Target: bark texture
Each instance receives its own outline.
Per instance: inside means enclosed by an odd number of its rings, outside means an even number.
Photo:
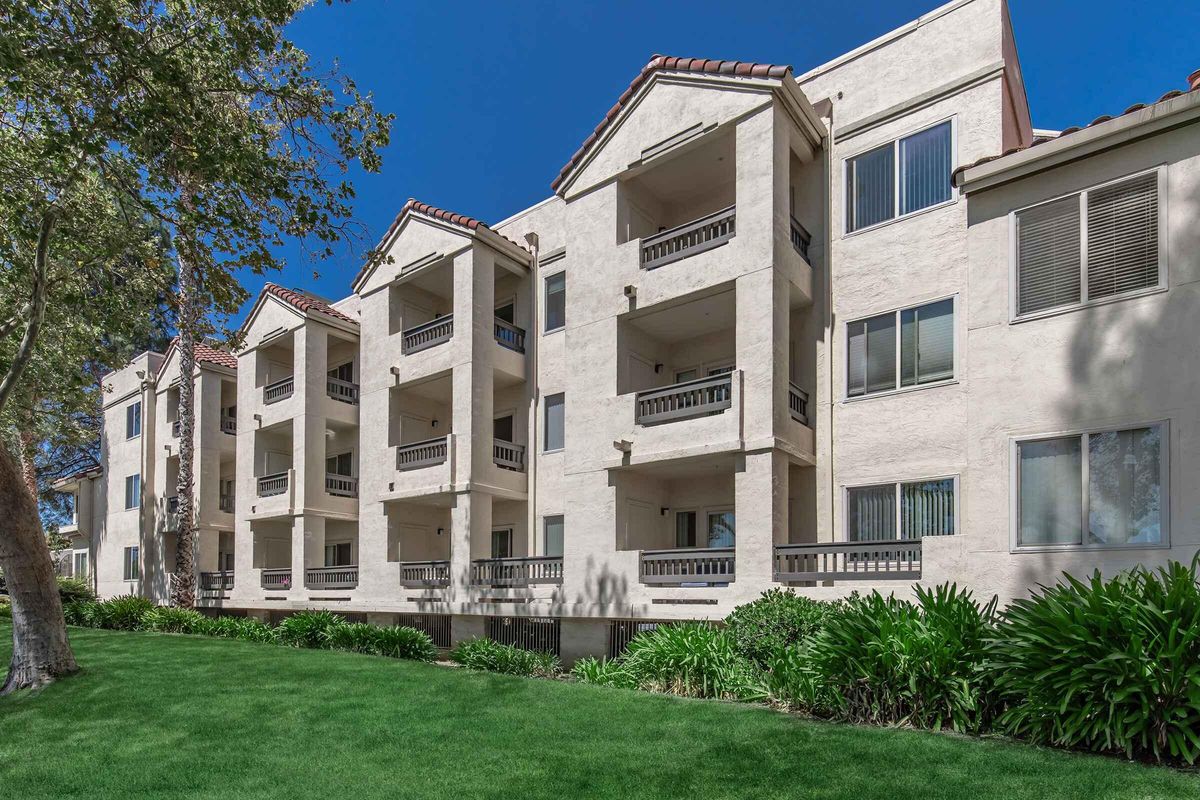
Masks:
[[[0,567],[4,572],[12,605],[13,649],[8,674],[0,694],[7,694],[22,689],[38,688],[78,669],[69,642],[50,552],[42,530],[36,504],[26,488],[16,461],[5,445],[0,442]]]
[[[185,248],[179,249],[178,301],[178,345],[180,368],[179,397],[178,410],[180,431],[179,442],[179,466],[176,490],[178,505],[177,545],[171,591],[171,605],[191,609],[195,604],[196,580],[194,568],[194,482],[195,378],[195,337],[197,319],[195,275],[187,258]]]

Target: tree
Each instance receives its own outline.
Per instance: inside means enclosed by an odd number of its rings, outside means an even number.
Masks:
[[[8,4],[0,12],[0,66],[10,79],[0,86],[0,162],[13,151],[19,190],[0,195],[0,214],[13,217],[13,291],[0,296],[24,298],[0,326],[0,414],[23,379],[39,347],[48,306],[56,300],[56,265],[64,224],[74,227],[82,188],[93,184],[121,213],[130,241],[150,222],[168,235],[171,259],[178,264],[183,292],[174,296],[177,312],[205,308],[217,319],[235,310],[247,296],[232,274],[241,267],[260,273],[281,266],[277,251],[286,239],[301,241],[311,256],[325,257],[360,229],[350,221],[352,186],[334,178],[356,160],[367,170],[377,172],[390,121],[344,76],[316,74],[304,53],[283,36],[285,25],[308,4],[297,0],[192,0],[187,4],[140,0],[51,0],[34,5]],[[37,564],[50,564],[42,536],[40,555],[29,543],[29,517],[0,532],[0,563],[12,584],[20,571],[24,595],[13,594],[14,655],[6,690],[44,683],[73,667],[53,585]],[[191,564],[190,481],[180,488],[181,536],[177,564]],[[158,266],[147,247],[133,252],[119,239],[86,245],[100,252]],[[16,632],[18,618],[39,636],[52,641],[35,656]],[[0,481],[19,480],[9,452],[0,446]],[[215,319],[197,315],[179,319],[194,337]],[[19,493],[0,486],[0,519]],[[183,385],[189,384],[194,357],[181,358]],[[181,419],[181,443],[191,441],[191,420]],[[96,310],[115,319],[108,297]],[[0,166],[0,186],[6,184],[6,164]]]

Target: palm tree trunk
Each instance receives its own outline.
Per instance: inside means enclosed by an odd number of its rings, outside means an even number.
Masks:
[[[179,272],[178,315],[178,342],[180,373],[178,413],[180,430],[180,452],[177,488],[178,506],[178,525],[174,578],[171,591],[171,604],[178,607],[191,608],[195,605],[195,583],[193,534],[194,522],[194,499],[193,495],[195,408],[194,395],[195,377],[195,339],[197,320],[195,277],[184,246],[178,249]]]

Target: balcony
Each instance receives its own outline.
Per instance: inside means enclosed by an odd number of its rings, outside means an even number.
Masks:
[[[860,580],[895,580],[908,581],[921,579],[921,540],[893,540],[877,542],[793,544],[775,546],[775,580],[779,582],[810,582]]]
[[[353,405],[357,405],[359,401],[359,388],[358,384],[331,377],[327,377],[327,383],[326,390],[329,397],[337,401]]]
[[[809,425],[808,406],[809,394],[794,383],[789,382],[789,409],[792,418],[801,424],[806,426]]]
[[[294,392],[294,376],[289,376],[266,385],[263,390],[263,398],[265,404],[272,404],[286,399],[292,396]]]
[[[523,329],[498,318],[494,320],[494,334],[496,342],[502,346],[519,353],[525,353],[525,333]]]
[[[219,510],[223,512],[232,514],[235,510],[234,495],[223,494],[219,496]]]
[[[450,586],[450,562],[446,560],[400,562],[400,585],[405,588],[438,588]]]
[[[647,426],[721,413],[732,406],[732,375],[728,373],[679,383],[669,386],[636,393],[636,403],[635,420],[638,425]]]
[[[419,469],[443,464],[447,460],[448,450],[448,437],[444,436],[418,442],[396,446],[397,458],[396,467],[398,471],[405,471]]]
[[[326,474],[325,479],[325,484],[326,492],[331,495],[343,497],[354,498],[358,497],[358,479],[355,477],[332,474]]]
[[[235,417],[227,416],[222,415],[220,419],[220,429],[223,433],[231,435],[236,435],[237,431],[237,423]]]
[[[208,596],[219,596],[234,588],[234,571],[219,571],[217,572],[200,572],[199,590],[202,594]]]
[[[305,584],[308,589],[351,589],[357,587],[358,577],[358,569],[357,565],[345,566],[309,568],[305,572]]]
[[[721,246],[733,238],[736,231],[736,206],[731,206],[698,219],[641,239],[641,268],[648,270],[657,268]]]
[[[649,585],[675,586],[725,584],[735,582],[735,551],[733,547],[721,548],[680,548],[665,550],[641,550],[639,573],[640,582]]]
[[[791,216],[790,221],[790,226],[791,242],[793,247],[807,263],[809,259],[809,248],[811,241],[811,235],[798,220]]]
[[[288,472],[282,472],[269,475],[263,476],[257,478],[257,495],[260,497],[268,497],[281,495],[287,492],[288,488]]]
[[[289,590],[292,584],[290,568],[269,568],[261,570],[261,588],[269,590]]]
[[[470,583],[475,586],[510,587],[524,587],[543,584],[561,585],[563,574],[563,560],[561,556],[543,556],[539,557],[527,557],[482,559],[471,561]]]
[[[453,335],[453,314],[447,314],[426,323],[412,327],[402,331],[402,352],[407,355],[421,351],[438,345],[450,340]]]
[[[526,449],[525,445],[494,439],[493,444],[493,461],[499,468],[519,472],[525,472],[525,455]]]

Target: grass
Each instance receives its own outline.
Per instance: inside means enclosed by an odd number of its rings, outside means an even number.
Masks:
[[[1014,800],[1056,798],[1193,798],[1200,796],[1200,777],[1188,773],[1001,741],[820,723],[753,707],[478,673],[375,657],[185,636],[72,629],[71,638],[84,672],[36,693],[0,699],[0,798],[309,798],[665,798],[957,798]],[[0,624],[0,664],[8,661],[10,629]]]

